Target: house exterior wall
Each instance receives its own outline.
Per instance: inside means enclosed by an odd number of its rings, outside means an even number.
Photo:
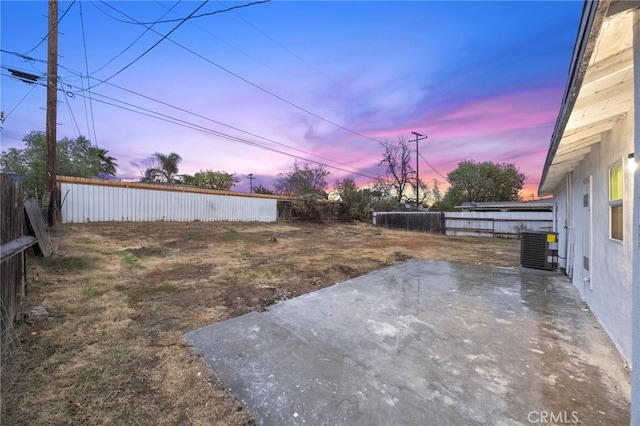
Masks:
[[[560,266],[564,268],[590,308],[610,335],[627,361],[631,363],[631,338],[633,246],[633,174],[627,172],[627,156],[634,150],[633,113],[617,120],[612,130],[603,134],[601,143],[593,146],[591,152],[554,192],[554,197],[558,203],[558,223]],[[609,168],[620,160],[623,166],[623,214],[624,228],[623,241],[610,239],[609,216]],[[589,213],[583,206],[584,185],[591,181],[591,238],[588,237]],[[583,266],[583,255],[590,252],[590,280]]]

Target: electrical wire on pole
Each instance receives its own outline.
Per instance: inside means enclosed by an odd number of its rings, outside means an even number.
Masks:
[[[47,75],[46,142],[45,171],[45,199],[43,200],[48,211],[49,224],[54,225],[60,217],[60,205],[58,197],[56,179],[56,139],[57,135],[56,131],[57,111],[57,91],[58,87],[57,76],[58,27],[58,0],[49,0],[48,33],[48,52]]]
[[[253,181],[255,178],[252,172],[246,176],[249,178],[250,182],[250,193],[253,193]]]
[[[419,144],[418,144],[420,140],[426,140],[427,136],[418,133],[414,131],[410,132],[415,135],[416,149],[416,186],[415,190],[416,198],[416,210],[418,210],[419,202],[419,189],[420,185],[419,174]]]

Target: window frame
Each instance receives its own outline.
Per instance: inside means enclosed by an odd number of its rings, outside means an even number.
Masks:
[[[624,201],[624,166],[622,161],[617,161],[608,168],[608,188],[609,234],[610,240],[618,241],[620,242],[624,241]],[[614,231],[614,225],[613,212],[614,208],[621,210],[619,223],[620,229]],[[615,177],[620,182],[615,182],[615,184],[620,186],[619,189],[615,188],[619,191],[620,198],[612,198],[614,185],[614,171],[617,167],[619,170]]]

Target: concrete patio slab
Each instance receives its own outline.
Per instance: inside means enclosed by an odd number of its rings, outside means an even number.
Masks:
[[[566,277],[552,272],[474,266],[437,261],[413,260],[280,303],[261,313],[255,312],[193,331],[185,336],[216,374],[251,413],[260,425],[465,425],[572,424],[606,425],[629,424],[630,396],[629,376],[617,351]]]

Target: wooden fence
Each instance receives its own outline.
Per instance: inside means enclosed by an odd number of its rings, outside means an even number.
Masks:
[[[453,236],[468,236],[518,238],[522,231],[552,231],[554,227],[553,218],[554,212],[531,212],[513,211],[509,212],[495,211],[479,212],[468,211],[464,212],[375,212],[373,220],[374,225],[383,226],[388,228],[442,234]]]
[[[443,212],[375,212],[373,215],[373,224],[391,229],[397,229],[402,230],[424,232],[438,234],[445,234],[445,216]]]
[[[0,224],[1,228],[0,273],[0,304],[1,308],[0,317],[0,332],[2,344],[4,344],[7,330],[14,324],[20,313],[20,305],[25,294],[26,278],[26,260],[25,249],[36,243],[33,237],[25,236],[24,195],[21,183],[10,178],[4,174],[0,174]]]

